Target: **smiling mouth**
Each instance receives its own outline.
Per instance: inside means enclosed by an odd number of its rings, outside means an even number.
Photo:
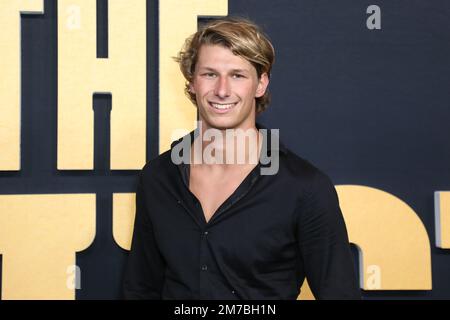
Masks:
[[[209,102],[209,103],[214,109],[221,110],[227,110],[232,108],[238,103],[226,103],[228,104],[217,103]]]

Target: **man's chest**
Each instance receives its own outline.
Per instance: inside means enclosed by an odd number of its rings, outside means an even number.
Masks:
[[[221,207],[217,215],[208,224],[200,218],[203,213],[201,206],[196,206],[188,194],[180,197],[180,204],[170,206],[171,210],[162,210],[161,201],[156,199],[150,207],[156,207],[152,212],[152,221],[158,246],[168,260],[180,261],[181,256],[183,261],[195,260],[209,248],[222,258],[240,264],[264,265],[268,262],[294,258],[297,243],[296,238],[296,208],[297,202],[293,192],[289,192],[280,188],[272,188],[268,191],[262,184],[257,184],[246,194],[242,194],[242,198],[237,198],[226,205]]]
[[[204,217],[206,222],[208,222],[223,203],[235,193],[235,192],[242,183],[253,168],[249,166],[236,169],[231,171],[218,174],[205,174],[200,170],[192,168],[190,172],[189,187],[191,192],[200,202]]]

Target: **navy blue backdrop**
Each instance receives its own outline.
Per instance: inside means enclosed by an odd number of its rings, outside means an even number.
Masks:
[[[266,127],[279,128],[283,142],[297,154],[309,160],[330,175],[335,184],[360,184],[382,189],[402,199],[416,211],[426,228],[431,241],[433,291],[398,291],[362,292],[366,299],[383,298],[450,298],[450,251],[434,247],[434,190],[450,190],[450,131],[447,124],[450,118],[450,2],[446,0],[379,0],[375,1],[345,0],[229,0],[229,14],[248,17],[260,24],[273,41],[276,51],[276,60],[270,86],[274,102],[259,119]],[[135,192],[137,171],[109,171],[109,134],[110,100],[103,96],[94,97],[95,125],[95,171],[56,171],[57,106],[57,0],[45,0],[45,15],[22,16],[22,169],[18,172],[0,172],[0,194],[97,193],[97,231],[95,241],[87,250],[77,254],[77,264],[82,270],[81,289],[76,292],[76,299],[120,299],[121,276],[127,253],[115,244],[112,237],[112,192]],[[158,0],[148,0],[147,12],[148,56],[148,120],[147,160],[158,155],[158,70],[154,62],[158,57]],[[107,56],[107,33],[106,0],[98,0],[98,57]],[[368,30],[366,26],[366,8],[373,3],[381,7],[381,30]]]

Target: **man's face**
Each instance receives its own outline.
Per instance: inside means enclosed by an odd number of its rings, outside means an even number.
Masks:
[[[263,96],[269,82],[268,77],[265,73],[258,79],[256,70],[251,63],[240,57],[235,55],[227,48],[217,45],[203,45],[200,49],[192,82],[189,90],[196,95],[196,100],[200,119],[203,123],[203,128],[231,129],[236,128],[246,129],[255,127],[255,120],[256,116],[255,107],[255,98]]]

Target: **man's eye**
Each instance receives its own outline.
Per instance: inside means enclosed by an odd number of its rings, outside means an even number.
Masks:
[[[235,74],[234,73],[233,78],[244,78],[244,75],[240,74]]]
[[[211,77],[210,78],[217,76],[213,73],[204,73],[203,76],[207,77]]]

